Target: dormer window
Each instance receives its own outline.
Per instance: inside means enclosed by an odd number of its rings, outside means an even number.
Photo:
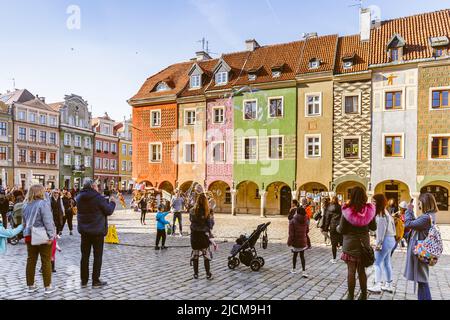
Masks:
[[[387,48],[388,55],[390,62],[397,62],[401,60],[402,60],[404,48],[406,44],[405,40],[399,34],[395,34],[388,43]]]
[[[431,46],[432,47],[434,52],[433,53],[434,57],[441,57],[447,54],[447,49],[450,42],[449,38],[445,36],[440,36],[442,37],[434,37],[430,38],[430,42]]]
[[[156,88],[156,92],[159,92],[166,91],[170,90],[170,87],[164,82],[162,82],[158,84]]]
[[[281,77],[281,71],[279,70],[273,70],[272,72],[272,76],[273,78],[277,78]]]
[[[350,53],[345,55],[344,55],[342,59],[343,63],[343,68],[345,69],[349,69],[353,67],[355,58],[355,54],[354,53]]]
[[[390,58],[391,62],[395,62],[399,60],[399,50],[398,48],[394,48],[390,50]]]
[[[190,88],[200,88],[201,86],[201,76],[199,75],[192,75],[190,79]]]
[[[228,82],[228,72],[218,72],[215,77],[216,86],[217,85],[226,85]]]
[[[316,69],[320,67],[320,60],[316,58],[312,59],[311,59],[309,63],[309,69]]]
[[[251,81],[255,81],[257,79],[257,75],[255,73],[252,73],[248,74],[248,80]]]
[[[351,60],[347,60],[349,61],[344,61],[344,69],[349,69],[353,67],[353,61]]]

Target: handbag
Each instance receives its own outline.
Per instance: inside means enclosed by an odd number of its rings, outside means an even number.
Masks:
[[[426,264],[430,266],[436,265],[443,251],[443,243],[441,234],[439,230],[433,222],[433,221],[430,215],[430,220],[431,226],[428,235],[425,240],[418,240],[416,245],[414,248],[414,253],[418,258],[419,261]]]
[[[39,206],[30,225],[31,225],[31,245],[33,246],[37,246],[41,245],[46,244],[48,243],[50,239],[49,238],[46,230],[45,227],[34,227],[34,224],[36,220],[38,213],[38,212],[41,207],[42,206]]]
[[[361,247],[361,262],[362,266],[366,268],[371,266],[374,264],[375,260],[375,256],[373,248],[370,245],[368,246],[365,245],[362,239],[360,239]]]

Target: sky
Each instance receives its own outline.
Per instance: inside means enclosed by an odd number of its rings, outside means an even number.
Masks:
[[[321,35],[330,34],[348,35],[359,33],[359,11],[358,0],[317,0],[311,1],[289,0],[175,0],[158,1],[152,0],[0,0],[0,94],[13,89],[13,78],[17,89],[25,88],[46,99],[47,103],[63,101],[65,95],[73,93],[82,96],[92,108],[93,116],[103,115],[105,111],[118,122],[132,113],[127,100],[133,96],[148,77],[171,64],[191,59],[203,47],[198,41],[206,37],[213,57],[218,57],[223,53],[245,50],[245,39],[254,38],[262,45],[300,40],[302,33],[317,32]],[[450,0],[370,0],[362,2],[364,7],[374,5],[379,6],[382,20],[450,8]]]

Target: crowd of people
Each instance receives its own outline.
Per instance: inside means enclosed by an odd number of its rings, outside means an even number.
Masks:
[[[340,258],[347,266],[348,300],[355,300],[356,277],[358,276],[361,293],[358,300],[366,300],[369,293],[394,292],[392,262],[391,258],[398,245],[407,246],[407,256],[404,277],[418,285],[418,300],[431,300],[429,281],[429,265],[419,260],[414,250],[418,241],[425,240],[431,227],[435,224],[438,208],[433,195],[427,193],[420,196],[418,205],[421,215],[415,214],[413,202],[401,202],[398,208],[382,194],[374,195],[370,202],[363,188],[356,187],[351,191],[348,201],[342,202],[338,197],[326,198],[319,205],[310,197],[303,197],[300,202],[294,199],[289,215],[289,232],[287,245],[292,249],[292,273],[297,274],[297,261],[300,256],[302,278],[308,278],[305,253],[312,248],[309,233],[312,221],[316,220],[325,240],[331,247],[331,264],[338,264],[338,250],[343,249]],[[36,292],[35,275],[37,260],[40,255],[42,264],[41,270],[46,294],[52,293],[56,288],[52,285],[52,274],[55,270],[55,255],[59,248],[58,243],[67,223],[69,235],[73,235],[73,216],[77,215],[78,231],[81,236],[81,253],[80,270],[81,286],[86,287],[89,281],[89,261],[92,250],[94,257],[92,279],[92,287],[102,287],[108,284],[100,279],[105,235],[108,231],[108,217],[114,213],[117,199],[109,193],[102,195],[99,191],[97,183],[91,179],[85,179],[82,190],[74,194],[66,190],[50,192],[40,185],[31,186],[25,197],[21,190],[12,190],[10,194],[0,193],[0,211],[3,223],[0,227],[0,253],[6,253],[6,240],[23,233],[27,247],[26,280],[29,292]],[[211,265],[212,255],[211,247],[216,248],[212,232],[214,225],[214,212],[205,193],[196,193],[193,207],[187,210],[186,199],[176,190],[169,207],[160,204],[155,216],[157,228],[155,250],[165,250],[168,225],[170,234],[175,235],[177,221],[179,226],[179,236],[183,237],[182,222],[182,212],[188,212],[190,221],[191,263],[194,272],[193,279],[199,279],[199,261],[202,256],[207,280],[212,279]],[[6,212],[11,209],[20,213],[11,230],[7,228]],[[375,270],[375,285],[368,288],[366,268],[373,265]],[[138,205],[141,210],[141,223],[145,224],[145,216],[148,211],[147,199],[143,196]],[[165,219],[171,211],[173,215],[173,225]],[[374,234],[374,251],[371,245],[371,233]]]
[[[293,266],[292,273],[296,273],[297,258],[300,254],[302,269],[302,277],[307,278],[305,255],[305,251],[311,248],[308,233],[312,217],[318,220],[318,225],[325,237],[325,242],[330,238],[332,258],[329,263],[337,264],[337,250],[342,247],[341,260],[347,264],[347,277],[348,291],[347,300],[355,300],[356,274],[358,276],[361,293],[358,300],[367,300],[368,292],[379,294],[384,291],[393,293],[395,289],[393,283],[393,270],[391,258],[399,243],[403,248],[407,244],[407,257],[404,276],[407,280],[412,281],[418,286],[418,300],[431,300],[431,296],[429,284],[429,264],[420,261],[414,249],[419,241],[424,241],[427,237],[430,229],[436,222],[436,216],[438,209],[434,196],[428,193],[422,194],[419,199],[418,207],[422,214],[418,218],[414,210],[414,203],[401,202],[398,209],[394,201],[386,199],[385,195],[381,194],[374,195],[370,203],[363,188],[355,187],[351,192],[349,200],[342,204],[337,197],[323,199],[322,205],[318,206],[314,203],[312,198],[303,198],[301,205],[294,199],[289,216],[289,233],[288,246],[292,248],[293,258]],[[368,289],[366,268],[374,264],[375,276],[375,284]],[[375,232],[375,249],[371,260],[371,232]],[[311,214],[317,207],[320,209],[315,214]]]

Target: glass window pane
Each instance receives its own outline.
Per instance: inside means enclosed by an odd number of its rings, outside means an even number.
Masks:
[[[442,94],[442,106],[449,106],[449,91],[443,91]]]

